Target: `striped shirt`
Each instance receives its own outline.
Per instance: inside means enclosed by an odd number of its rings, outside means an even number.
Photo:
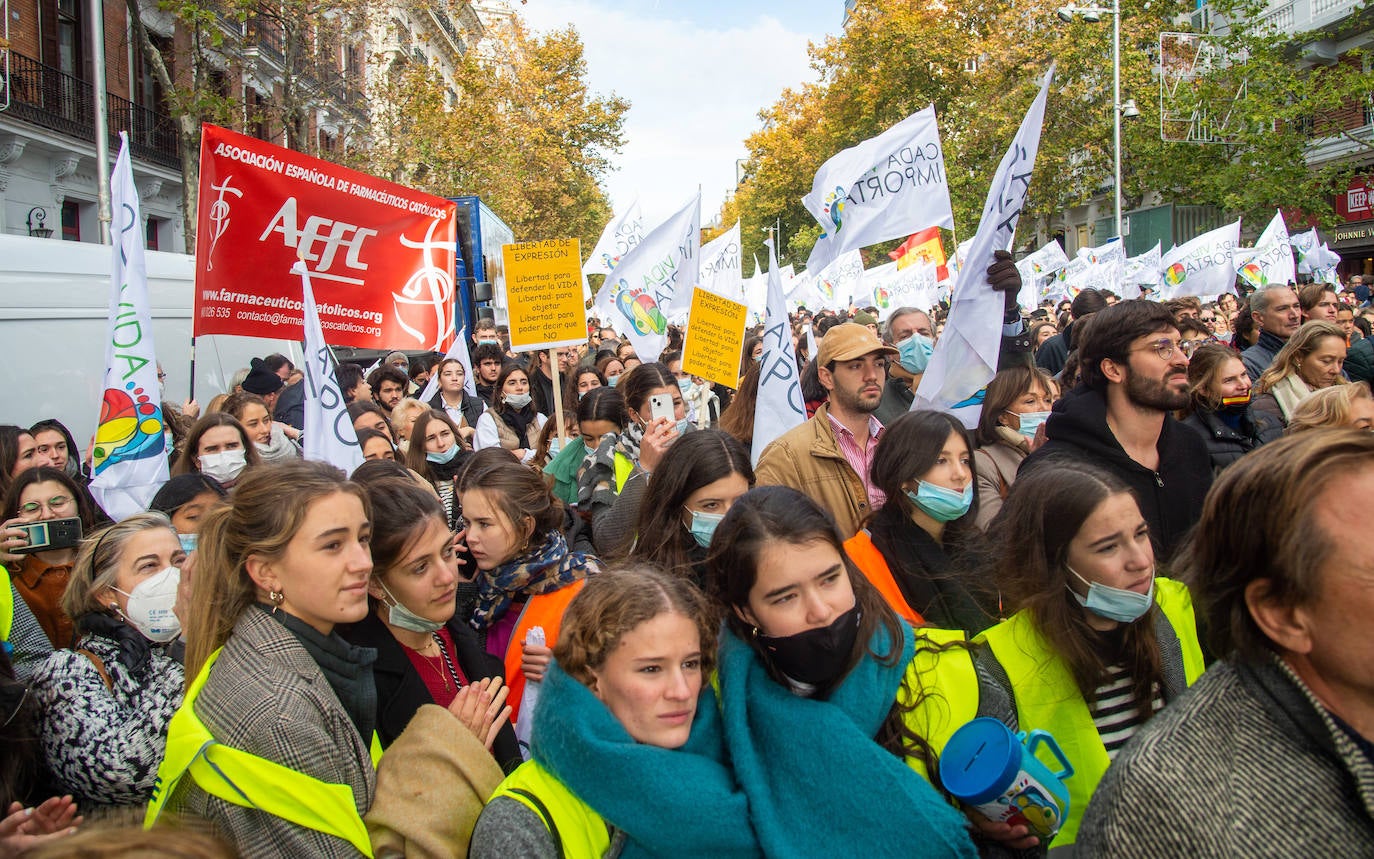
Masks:
[[[1090,709],[1094,724],[1105,746],[1109,759],[1113,758],[1143,724],[1133,692],[1133,679],[1125,665],[1116,665],[1109,668],[1103,682],[1096,690]],[[1153,692],[1152,712],[1156,713],[1163,708],[1162,690],[1156,682]]]
[[[866,490],[871,510],[878,510],[885,504],[886,496],[882,490],[872,483],[870,475],[872,462],[876,454],[877,443],[885,429],[876,417],[869,415],[867,446],[861,448],[855,435],[837,419],[827,411],[827,416],[834,432],[839,450],[847,462],[860,478]]]

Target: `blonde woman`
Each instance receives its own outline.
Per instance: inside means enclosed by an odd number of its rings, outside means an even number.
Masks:
[[[1367,430],[1374,429],[1374,399],[1368,385],[1362,381],[1338,386],[1313,393],[1296,408],[1290,420],[1287,433],[1292,434],[1312,429],[1348,427]]]
[[[1347,383],[1342,373],[1347,350],[1344,332],[1333,322],[1314,320],[1304,324],[1289,339],[1256,383],[1257,396],[1253,404],[1256,411],[1276,417],[1286,426],[1296,407],[1313,391]]]

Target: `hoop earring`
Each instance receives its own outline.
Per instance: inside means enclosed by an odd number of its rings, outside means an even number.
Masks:
[[[272,614],[276,615],[284,600],[284,592],[273,590],[268,593],[269,600],[273,603]]]

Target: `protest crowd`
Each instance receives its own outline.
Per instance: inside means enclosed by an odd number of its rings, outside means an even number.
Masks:
[[[1228,267],[1219,287],[1167,291],[1157,260],[1150,280],[1054,290],[1054,269],[1019,265],[1007,251],[1016,222],[987,215],[1015,203],[1011,168],[1033,154],[1048,81],[1000,172],[956,284],[922,306],[852,300],[814,311],[786,303],[775,257],[768,264],[766,308],[730,347],[722,379],[700,375],[702,316],[665,317],[644,295],[575,312],[576,342],[521,349],[519,327],[481,313],[442,349],[381,352],[360,362],[327,358],[308,270],[299,267],[307,362],[265,353],[205,402],[136,402],[163,426],[126,459],[156,479],[122,477],[104,423],[88,444],[59,421],[13,411],[0,435],[0,858],[150,855],[209,857],[973,857],[1374,856],[1374,570],[1363,546],[1363,514],[1374,506],[1374,298],[1358,274],[1343,280],[1329,267],[1257,283]],[[700,230],[687,208],[663,233],[671,244]]]

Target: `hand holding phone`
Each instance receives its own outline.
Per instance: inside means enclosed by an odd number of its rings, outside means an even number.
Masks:
[[[671,424],[675,424],[676,420],[675,415],[676,414],[671,395],[659,394],[649,396],[651,423],[661,418],[665,419]]]
[[[26,545],[10,549],[17,554],[27,554],[36,552],[74,548],[79,544],[82,537],[81,520],[77,517],[22,523],[13,526],[24,533],[26,538]]]

